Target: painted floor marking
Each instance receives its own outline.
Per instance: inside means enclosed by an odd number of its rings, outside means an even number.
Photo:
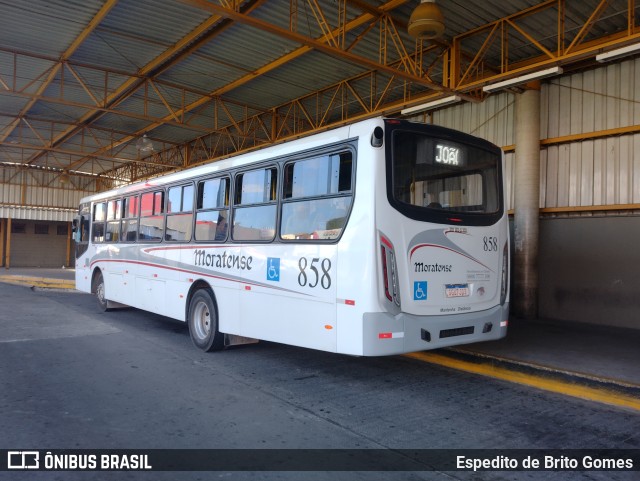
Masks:
[[[503,380],[544,390],[596,402],[628,408],[640,411],[640,398],[608,390],[573,384],[530,374],[523,373],[487,364],[478,364],[433,353],[421,352],[405,354],[406,357],[463,371]]]

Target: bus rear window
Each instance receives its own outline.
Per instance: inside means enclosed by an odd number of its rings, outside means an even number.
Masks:
[[[472,216],[495,215],[500,211],[499,171],[501,162],[501,153],[485,149],[449,138],[441,138],[420,132],[398,130],[393,133],[392,141],[391,190],[393,204],[402,211],[414,218],[433,215],[442,217],[443,213],[459,215],[471,214]]]

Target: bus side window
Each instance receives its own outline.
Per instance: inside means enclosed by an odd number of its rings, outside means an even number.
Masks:
[[[277,205],[277,170],[273,168],[265,168],[239,174],[236,179],[235,203],[232,236],[234,240],[255,241],[272,241],[275,236]]]
[[[121,242],[135,242],[137,239],[139,206],[139,200],[137,196],[133,196],[129,197],[126,197],[123,202],[123,206],[121,234]]]
[[[285,166],[280,236],[284,240],[333,240],[339,237],[344,227],[351,203],[352,179],[352,152],[344,152],[339,154],[332,154],[291,162]]]
[[[105,227],[106,207],[106,203],[98,203],[93,205],[92,230],[92,241],[95,243],[100,243],[104,242],[105,238]]]
[[[223,178],[210,179],[198,183],[197,199],[196,206],[197,210],[195,228],[195,239],[198,241],[210,241],[223,242],[227,241],[229,212],[229,198],[230,180],[227,176]]]
[[[141,196],[140,216],[139,227],[139,239],[142,240],[158,242],[162,240],[164,228],[164,191],[147,192]]]
[[[105,240],[108,242],[118,242],[120,237],[120,228],[121,206],[121,199],[112,200],[107,203],[107,216],[106,233]]]
[[[193,206],[194,188],[192,184],[182,186],[172,187],[168,189],[167,217],[167,222],[165,236],[165,241],[176,241],[187,242],[191,241],[193,221]]]

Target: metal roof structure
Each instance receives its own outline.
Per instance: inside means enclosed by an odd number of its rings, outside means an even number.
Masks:
[[[402,109],[455,94],[468,101],[481,102],[486,95],[482,86],[555,66],[570,70],[593,66],[597,54],[640,41],[640,6],[633,0],[469,0],[437,0],[446,20],[446,36],[436,41],[417,40],[407,35],[407,21],[418,0],[35,0],[20,2],[0,0],[0,169],[47,170],[81,190],[100,190],[368,117],[398,114]]]

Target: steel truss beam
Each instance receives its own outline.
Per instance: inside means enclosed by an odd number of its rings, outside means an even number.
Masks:
[[[70,163],[69,168],[79,168],[92,158],[109,157],[114,152],[124,153],[130,141],[163,125],[185,128],[204,135],[182,145],[169,147],[147,159],[124,159],[127,165],[117,164],[108,172],[115,177],[133,180],[259,147],[368,117],[397,113],[401,109],[455,92],[467,99],[482,99],[482,86],[554,65],[569,66],[592,59],[600,51],[638,41],[640,33],[636,20],[635,0],[627,0],[627,10],[613,13],[610,0],[600,0],[578,28],[571,30],[566,27],[568,6],[566,0],[547,0],[535,6],[455,37],[450,45],[442,43],[427,45],[417,42],[411,49],[406,46],[398,32],[404,26],[392,16],[392,11],[407,0],[392,0],[377,8],[358,0],[337,0],[337,25],[331,25],[317,0],[307,0],[322,36],[312,39],[297,32],[297,1],[291,1],[289,30],[248,15],[261,1],[253,2],[243,11],[238,3],[220,0],[220,4],[198,0],[182,0],[214,14],[201,26],[200,35],[186,36],[175,49],[170,49],[134,75],[103,70],[106,86],[109,75],[125,75],[129,78],[112,93],[89,85],[83,79],[83,69],[96,68],[63,61],[49,84],[72,85],[86,94],[86,103],[67,103],[87,109],[87,114],[56,137],[45,139],[52,150],[83,132],[84,128],[107,112],[144,121],[148,124],[136,132],[121,137]],[[194,92],[161,82],[156,75],[215,38],[217,33],[234,21],[297,42],[301,47],[211,93]],[[303,55],[312,50],[364,66],[368,71],[266,111],[225,101],[223,95]],[[27,97],[35,101],[66,102],[33,89],[51,73],[43,72],[41,78],[18,90],[15,80],[0,77],[0,93]],[[600,19],[612,15],[626,15],[626,30],[596,39],[592,32]],[[367,35],[378,35],[380,49],[378,61],[352,54],[352,49]],[[544,38],[529,25],[540,18],[557,24],[556,35]],[[145,112],[124,110],[124,99],[137,100]],[[526,48],[532,53],[524,59],[514,60],[515,48]],[[347,32],[359,31],[356,40],[347,46]],[[348,17],[347,6],[359,9],[362,14]],[[196,100],[188,102],[177,100],[195,96]]]
[[[454,64],[449,84],[460,93],[471,94],[484,84],[537,68],[551,61],[568,64],[592,56],[602,48],[616,46],[634,39],[638,34],[632,15],[629,19],[627,32],[603,39],[584,41],[589,29],[596,23],[597,17],[607,10],[605,0],[595,7],[587,22],[578,33],[564,32],[565,10],[563,1],[553,0],[457,37],[449,48],[429,47],[425,52],[438,52],[437,59],[445,64],[450,57]],[[423,93],[416,97],[416,92],[411,92],[412,84],[394,77],[386,77],[381,83],[382,74],[372,71],[274,108],[270,114],[260,114],[240,120],[229,126],[189,143],[188,150],[191,154],[188,165],[207,159],[221,158],[232,153],[262,146],[359,119],[382,114],[394,113],[408,105],[426,101],[438,96],[432,92]],[[557,48],[554,53],[543,45],[543,39],[538,40],[520,24],[527,16],[535,16],[555,8],[558,30]],[[509,61],[508,50],[508,34],[512,35],[506,25],[544,54],[525,62],[514,63]],[[463,44],[474,35],[485,36],[483,46],[475,56],[468,56]],[[497,42],[501,49],[501,65],[488,65],[486,59],[491,46]],[[392,100],[388,94],[403,89],[403,95],[398,99]],[[154,174],[160,173],[161,169],[152,169]]]
[[[213,15],[178,42],[143,67],[133,76],[126,74],[128,79],[119,85],[114,91],[110,92],[105,88],[104,96],[99,103],[96,97],[77,75],[73,75],[94,103],[87,113],[79,119],[78,124],[85,125],[94,122],[106,112],[110,112],[130,116],[135,114],[113,109],[119,104],[143,88],[146,103],[149,84],[152,78],[176,63],[209,41],[227,27],[228,23],[222,22],[222,17]],[[72,127],[57,137],[50,146],[56,147],[77,133],[77,128]],[[160,102],[173,114],[172,109],[158,88],[153,83],[152,87]],[[265,1],[263,0],[252,0],[242,9],[246,12],[250,12]],[[226,1],[222,2],[228,7],[239,11],[238,2],[234,0],[232,4]],[[37,154],[28,161],[35,162],[41,154]],[[202,130],[202,128],[189,125],[190,129]],[[184,99],[186,89],[178,87],[184,93],[180,98]],[[108,69],[97,69],[105,72],[106,77],[109,73]],[[99,22],[92,21],[91,24],[95,27]],[[108,80],[105,76],[106,87]],[[51,72],[58,69],[54,67]],[[61,77],[60,86],[63,82]],[[36,100],[41,99],[36,96]],[[170,116],[175,118],[175,114]]]
[[[174,114],[182,117],[188,112],[200,112],[213,98],[222,103],[222,95],[247,83],[303,55],[312,50],[309,46],[303,45],[297,49],[263,66],[255,72],[251,72],[219,89],[215,90],[186,106],[181,106]],[[408,0],[391,0],[378,8],[369,8],[367,13],[358,16],[350,21],[346,22],[346,16],[342,16],[346,23],[326,33],[313,41],[322,42],[328,42],[342,32],[343,37],[348,32],[369,24],[369,31],[382,18],[388,15],[391,10],[405,3]],[[218,131],[232,125],[238,127],[229,110],[223,106],[222,111],[223,119],[219,116],[217,108],[214,116],[216,123],[209,131]],[[153,123],[122,139],[121,142],[129,142],[149,132],[158,127],[171,121],[172,116],[168,115],[161,120]],[[259,109],[247,106],[244,110],[255,112]],[[349,48],[351,48],[362,39],[361,35]],[[219,127],[218,122],[226,122],[226,126]],[[242,136],[242,131],[238,128],[236,134]],[[291,7],[293,16],[294,8],[295,2]]]
[[[50,69],[46,79],[40,85],[36,91],[34,97],[24,106],[16,119],[8,129],[6,129],[4,134],[0,135],[0,141],[5,141],[11,134],[14,128],[16,127],[20,117],[24,116],[33,106],[37,100],[37,97],[43,94],[57,75],[64,62],[69,59],[82,43],[101,22],[116,4],[118,0],[107,0],[95,16],[76,38],[60,57],[59,62]],[[7,85],[3,83],[3,86],[9,90]]]
[[[467,92],[485,85],[539,70],[552,66],[569,66],[585,60],[591,60],[604,49],[610,49],[640,40],[640,27],[636,23],[636,9],[635,0],[627,0],[627,8],[614,11],[611,0],[600,0],[593,8],[588,17],[576,18],[573,12],[571,19],[583,22],[578,29],[567,30],[567,11],[570,5],[566,0],[548,0],[535,6],[465,33],[454,38],[452,48],[453,75],[451,87],[460,92]],[[602,17],[615,16],[625,16],[626,29],[603,37],[595,38],[592,33],[595,26]],[[537,22],[554,23],[557,30],[553,36],[544,36],[532,27]],[[476,55],[471,58],[464,58],[463,49],[469,43],[483,43]],[[531,50],[530,58],[514,60],[511,52],[517,48],[527,48]]]
[[[590,31],[609,7],[609,0],[601,0],[595,7],[578,32],[566,31],[566,0],[549,0],[538,5],[456,37],[450,45],[434,45],[424,48],[419,44],[412,54],[401,53],[392,68],[396,74],[391,74],[390,64],[372,70],[356,78],[346,80],[275,108],[269,113],[261,113],[241,119],[187,144],[183,148],[190,152],[191,158],[187,159],[188,166],[206,159],[220,158],[235,152],[243,151],[363,118],[397,112],[403,108],[430,100],[442,95],[427,82],[418,82],[412,75],[412,71],[424,76],[435,69],[441,69],[441,86],[470,99],[484,97],[481,89],[484,85],[540,69],[548,65],[569,65],[592,57],[604,48],[611,48],[635,41],[640,37],[634,17],[635,0],[628,0],[628,9],[618,14],[627,16],[627,30],[604,38],[586,40]],[[302,43],[302,47],[289,57],[288,61],[312,49],[362,64],[367,64],[349,56],[334,39],[337,33],[346,29],[341,25],[330,31],[321,19],[325,34],[322,39],[301,39],[299,35],[236,13],[202,0],[183,0],[187,3],[224,15],[251,26]],[[548,45],[549,40],[526,28],[527,19],[551,13],[556,20],[555,48]],[[512,61],[508,50],[517,39],[539,53],[526,60]],[[262,73],[258,71],[217,91],[216,94],[225,93]],[[427,66],[418,62],[407,64],[406,58],[422,58],[431,54]],[[479,39],[482,45],[475,55],[468,54],[474,49],[464,46]],[[403,96],[392,100],[388,92],[403,90]],[[377,19],[386,18],[386,12],[377,11]],[[363,79],[368,79],[369,89],[363,89]],[[367,14],[372,15],[375,9],[367,8]],[[283,64],[276,60],[272,68]],[[161,169],[155,169],[153,174],[159,173]],[[493,63],[492,56],[500,61]]]

